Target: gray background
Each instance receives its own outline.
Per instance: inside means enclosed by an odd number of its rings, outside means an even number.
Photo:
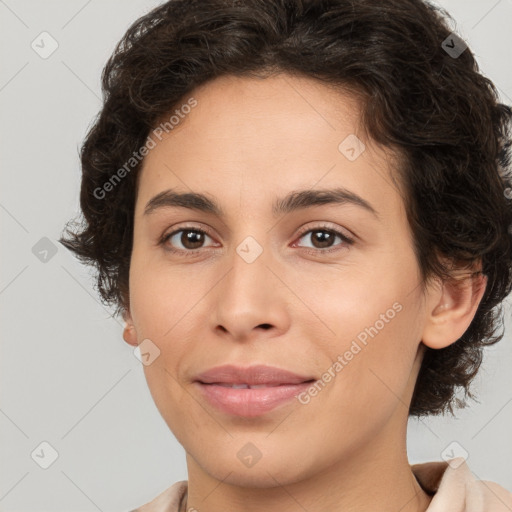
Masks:
[[[177,480],[187,479],[184,451],[167,428],[149,394],[142,367],[122,337],[122,322],[110,318],[93,289],[92,270],[80,265],[57,241],[65,222],[78,213],[79,176],[78,148],[100,105],[100,74],[104,63],[131,22],[161,2],[146,0],[0,0],[0,66],[1,154],[0,216],[2,227],[2,262],[0,274],[0,312],[2,325],[1,368],[0,511],[125,511],[148,501]],[[450,417],[410,421],[408,443],[410,463],[420,462],[468,452],[468,464],[477,478],[496,481],[512,491],[512,327],[510,323],[510,301],[506,301],[506,336],[501,343],[486,352],[486,359],[474,387],[481,401],[458,413],[457,420]],[[512,0],[444,0],[440,2],[457,20],[453,28],[471,45],[483,72],[498,86],[503,101],[512,105]],[[30,45],[45,30],[59,43],[56,51],[44,60]],[[44,440],[58,451],[58,459],[47,469],[42,469],[30,455],[37,447],[41,462],[50,452],[39,447]],[[45,40],[46,51],[50,48],[50,39]]]

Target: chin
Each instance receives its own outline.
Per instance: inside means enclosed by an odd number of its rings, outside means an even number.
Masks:
[[[261,488],[272,488],[297,483],[308,477],[306,468],[299,465],[304,460],[291,460],[281,452],[276,453],[261,457],[254,465],[247,467],[238,457],[235,452],[232,456],[216,456],[215,452],[208,460],[195,459],[196,464],[200,465],[203,471],[207,473],[213,478],[226,484],[240,487]]]
[[[282,472],[287,468],[276,468],[272,470],[262,466],[257,471],[255,468],[247,469],[241,469],[237,467],[226,468],[226,472],[220,474],[217,467],[216,472],[210,475],[216,478],[226,484],[234,486],[261,489],[265,489],[279,487],[292,484],[298,482],[303,478],[296,474],[290,474]],[[228,477],[225,475],[231,471]]]

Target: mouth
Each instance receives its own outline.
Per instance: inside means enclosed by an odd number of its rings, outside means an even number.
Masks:
[[[252,384],[242,383],[235,383],[213,382],[214,383],[198,381],[200,384],[207,385],[213,385],[230,388],[237,389],[258,389],[273,388],[283,386],[287,386],[298,385],[306,383],[311,383],[315,381],[315,379],[311,379],[298,383],[287,383],[285,382],[276,384],[274,383]]]
[[[233,416],[252,418],[264,415],[279,407],[290,403],[295,397],[309,388],[314,379],[297,383],[263,384],[250,385],[246,383],[225,383],[221,382],[211,383],[196,381],[195,384],[199,389],[200,394],[209,404],[222,413]]]
[[[230,364],[214,367],[194,377],[194,384],[198,390],[201,397],[219,411],[230,415],[252,417],[263,415],[282,405],[288,404],[298,395],[307,389],[316,379],[310,374],[301,374],[279,367],[259,364],[247,367]]]

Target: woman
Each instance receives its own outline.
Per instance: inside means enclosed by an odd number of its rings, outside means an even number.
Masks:
[[[499,341],[500,305],[512,288],[510,144],[511,108],[498,103],[494,85],[480,74],[471,50],[449,27],[438,9],[419,0],[271,0],[171,0],[137,21],[125,34],[103,71],[104,105],[82,148],[81,206],[86,224],[60,241],[81,259],[97,267],[100,293],[125,319],[124,341],[138,349],[151,394],[162,416],[187,453],[188,480],[176,483],[137,511],[381,510],[385,511],[512,510],[512,493],[496,483],[475,480],[466,462],[467,453],[458,442],[448,448],[443,460],[409,466],[406,450],[407,418],[453,412],[457,387],[467,392],[481,362],[483,347]]]

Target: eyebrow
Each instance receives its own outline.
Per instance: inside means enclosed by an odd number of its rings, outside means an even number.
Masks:
[[[294,191],[283,198],[275,200],[272,207],[272,214],[276,216],[311,207],[330,204],[339,205],[351,204],[363,208],[379,219],[379,215],[370,203],[358,195],[342,187],[333,189],[309,190],[302,190]],[[203,194],[194,192],[180,193],[170,189],[161,192],[148,201],[145,207],[144,215],[148,215],[158,210],[173,207],[180,207],[212,214],[223,218],[224,213],[221,207],[212,199]]]

